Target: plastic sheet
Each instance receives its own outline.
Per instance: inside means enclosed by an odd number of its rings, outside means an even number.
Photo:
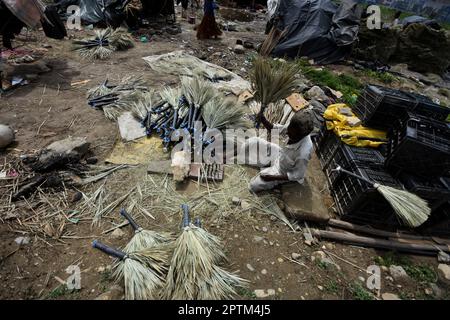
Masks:
[[[344,0],[339,7],[329,0],[280,0],[277,10],[274,16],[275,26],[280,30],[286,30],[286,34],[274,48],[273,53],[275,56],[284,57],[284,56],[295,57],[307,56],[322,64],[331,63],[341,60],[347,56],[351,51],[351,45],[356,40],[359,27],[361,12],[356,0]]]

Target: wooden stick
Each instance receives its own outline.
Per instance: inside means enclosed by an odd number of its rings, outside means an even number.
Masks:
[[[384,231],[385,230],[376,229],[364,226],[357,225],[347,222],[339,220],[334,219],[330,219],[328,222],[329,225],[338,228],[353,231],[364,233],[380,237],[387,238],[401,238],[405,239],[424,240],[432,240],[431,238],[420,236],[410,234],[406,234]]]
[[[353,234],[347,234],[336,232],[322,230],[312,229],[311,231],[313,235],[318,237],[323,238],[334,240],[341,241],[348,243],[365,247],[370,247],[384,249],[394,250],[413,253],[418,254],[430,255],[434,255],[440,251],[450,252],[450,249],[446,246],[440,245],[418,244],[408,243],[404,243],[392,240],[378,239],[367,237],[358,236]]]

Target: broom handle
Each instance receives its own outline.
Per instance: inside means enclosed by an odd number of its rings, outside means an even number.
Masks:
[[[181,207],[183,211],[183,215],[182,226],[184,228],[188,226],[189,226],[190,220],[189,213],[189,209],[188,205],[184,204],[182,204]]]
[[[138,225],[132,217],[127,213],[125,209],[121,209],[120,211],[120,215],[121,215],[131,224],[132,228],[136,231],[140,229],[139,225]]]
[[[337,168],[332,170],[333,171],[340,171],[345,173],[358,179],[370,184],[370,185],[374,186],[376,183],[366,178],[353,173],[353,172],[348,171],[339,166]]]
[[[102,243],[97,240],[94,240],[92,243],[92,247],[97,249],[109,255],[117,258],[121,260],[122,260],[126,257],[126,253],[117,249],[110,247]]]
[[[194,225],[200,228],[201,228],[202,225],[201,222],[200,218],[196,217],[198,218],[195,218],[194,223]]]

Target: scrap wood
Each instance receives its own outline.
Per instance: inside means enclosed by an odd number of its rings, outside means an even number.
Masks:
[[[439,245],[435,245],[411,243],[405,243],[393,240],[389,240],[366,237],[358,236],[354,234],[346,234],[338,232],[328,231],[324,230],[312,229],[312,234],[317,237],[340,241],[359,246],[393,250],[408,252],[416,254],[433,255],[440,251],[450,252],[449,248],[447,246]]]
[[[83,85],[88,83],[92,80],[88,79],[86,80],[85,80],[73,82],[71,84],[72,88],[74,86]]]
[[[120,224],[116,226],[106,230],[102,232],[102,235],[109,233],[115,230],[126,226],[129,225],[129,221],[126,220],[124,221]]]

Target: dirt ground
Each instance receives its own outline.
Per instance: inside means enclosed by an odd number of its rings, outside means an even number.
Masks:
[[[54,41],[43,37],[41,33],[33,32],[28,40],[22,36],[14,43],[25,48],[41,48],[44,43],[49,45],[42,59],[52,68],[30,84],[7,93],[0,101],[0,122],[12,126],[16,132],[16,144],[0,154],[1,165],[14,161],[21,155],[32,153],[55,141],[71,136],[86,137],[91,144],[91,152],[102,162],[110,153],[118,135],[116,124],[106,119],[103,113],[88,106],[86,100],[86,90],[108,78],[112,83],[127,75],[143,76],[153,88],[173,84],[177,79],[158,75],[145,64],[141,57],[184,49],[203,59],[220,65],[247,78],[246,58],[257,52],[248,48],[244,55],[232,52],[237,39],[249,40],[256,44],[263,40],[264,20],[260,18],[248,24],[250,32],[225,32],[221,40],[196,41],[192,25],[182,22],[182,34],[155,36],[147,43],[136,42],[136,47],[127,51],[115,53],[109,60],[91,62],[83,60],[71,50],[71,41]],[[248,289],[240,290],[238,299],[256,299],[254,289],[275,290],[267,299],[353,299],[366,298],[362,289],[367,277],[366,268],[376,262],[378,256],[386,256],[386,252],[322,241],[310,246],[305,243],[301,232],[294,232],[276,219],[251,210],[245,216],[230,215],[218,219],[219,212],[211,212],[209,216],[204,216],[204,227],[222,239],[229,261],[228,268],[250,281]],[[67,236],[56,239],[26,228],[33,208],[23,204],[19,216],[7,220],[8,198],[3,196],[0,205],[0,275],[0,299],[94,299],[113,285],[109,266],[112,261],[109,257],[91,248],[91,241],[96,238],[115,246],[124,246],[132,235],[130,228],[122,228],[126,235],[118,239],[102,233],[121,222],[118,217],[107,217],[100,226],[93,227],[89,219],[66,225],[64,231]],[[375,296],[384,292],[395,293],[405,299],[438,299],[437,293],[430,291],[430,282],[413,279],[404,282],[385,279],[390,274],[383,268],[381,292],[374,292]],[[108,180],[113,199],[146,179],[145,166],[116,171]],[[178,232],[180,213],[155,216],[155,220],[140,216],[138,220],[145,228]],[[70,292],[62,290],[59,279],[67,279],[66,267],[75,264],[81,267],[81,290]],[[409,257],[409,265],[426,266],[436,273],[437,257]],[[330,257],[338,267],[323,264],[311,260],[314,251],[331,251]],[[316,157],[309,168],[317,176],[322,175]],[[19,246],[13,241],[20,236],[30,237],[30,243]],[[70,36],[79,38],[90,31],[72,31]],[[10,185],[2,184],[0,193],[9,194]],[[73,87],[71,83],[90,79],[87,84]],[[179,192],[189,196],[189,187],[180,187]],[[75,209],[76,204],[70,202],[66,212]],[[298,253],[301,257],[293,261],[292,253]],[[316,178],[325,185],[324,176]],[[439,283],[439,287],[445,291],[446,287]],[[440,298],[449,296],[445,292]]]

